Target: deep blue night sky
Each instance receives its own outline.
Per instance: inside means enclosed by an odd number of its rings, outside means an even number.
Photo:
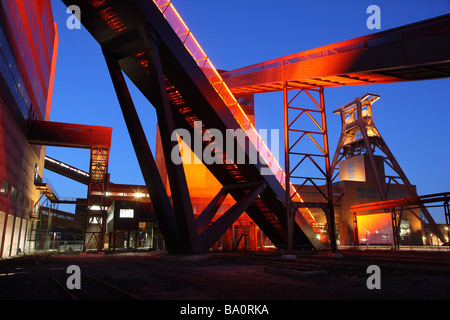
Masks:
[[[172,0],[175,6],[217,69],[231,70],[298,52],[450,13],[450,0],[408,1],[404,0],[398,1],[372,0],[320,1],[218,0]],[[450,115],[450,103],[446,95],[450,87],[450,79],[404,83],[332,88],[325,90],[331,156],[333,156],[340,132],[340,118],[331,112],[351,100],[369,91],[379,93],[382,97],[374,106],[374,118],[376,126],[411,182],[416,185],[419,195],[450,191],[450,157],[448,120]],[[99,45],[83,27],[79,30],[69,30],[66,26],[67,15],[65,6],[58,0],[52,0],[54,18],[58,25],[60,41],[52,108],[50,121],[79,123],[113,127],[113,133],[109,171],[113,183],[144,184],[138,165]],[[256,129],[283,129],[282,93],[258,94],[255,99]],[[48,147],[47,155],[88,171],[89,161],[89,150]],[[134,89],[133,96],[145,127],[150,145],[154,151],[156,131],[156,119],[153,107]],[[86,197],[87,187],[47,171],[43,175],[50,180],[61,197]],[[365,24],[369,16],[366,12],[367,7],[374,4],[381,8],[381,30],[369,30]],[[436,222],[444,222],[444,213],[438,210],[435,214]],[[280,151],[280,163],[284,164],[284,157]]]

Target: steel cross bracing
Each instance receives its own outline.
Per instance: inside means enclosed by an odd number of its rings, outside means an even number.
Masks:
[[[62,147],[90,149],[90,171],[87,178],[79,169],[76,175],[78,181],[88,184],[87,201],[84,229],[84,243],[83,250],[89,249],[103,250],[103,238],[106,220],[105,217],[105,195],[108,179],[107,174],[109,158],[109,151],[111,143],[112,128],[104,127],[45,121],[28,120],[27,137],[30,144]],[[54,160],[46,162],[46,167],[71,177],[75,177],[70,172],[72,168]],[[62,168],[68,169],[63,172]],[[84,179],[79,179],[81,175]],[[55,199],[59,202],[63,201]]]
[[[444,212],[447,229],[447,242],[449,242],[450,240],[450,195],[447,195],[444,200],[443,207],[444,205]]]
[[[446,78],[450,77],[450,52],[447,47],[450,40],[450,13],[440,16],[399,27],[300,52],[223,73],[223,76],[233,94],[251,94],[275,91],[282,91],[286,80],[292,88],[305,88],[347,86]]]
[[[398,163],[377,129],[374,123],[373,116],[373,104],[381,97],[377,94],[369,93],[362,96],[334,111],[334,113],[340,115],[342,127],[340,137],[331,167],[331,173],[337,172],[333,179],[337,177],[339,168],[338,167],[339,162],[344,158],[348,158],[360,154],[367,154],[375,179],[379,195],[382,201],[387,200],[389,189],[392,182],[403,186],[408,195],[412,197],[417,197],[417,193]],[[431,229],[443,243],[447,242],[428,210],[423,204],[419,204],[422,213],[425,217],[429,224]],[[385,164],[397,174],[397,176],[387,175],[384,177],[389,180],[385,182],[379,170],[375,159],[377,150],[381,152]],[[393,225],[395,229],[398,224],[393,213]],[[420,220],[422,219],[410,210],[410,212]]]
[[[158,5],[161,11],[174,29],[180,38],[210,81],[216,91],[221,97],[235,118],[246,132],[260,153],[268,163],[274,173],[282,184],[290,186],[289,190],[294,188],[288,181],[282,181],[284,174],[281,168],[271,154],[269,149],[265,145],[261,138],[256,131],[251,122],[236,100],[228,89],[226,85],[210,62],[209,59],[198,44],[195,39],[181,19],[170,1],[155,1]],[[240,174],[235,166],[228,166],[230,170],[235,171],[235,178],[237,178],[242,182],[246,182],[242,174]],[[267,209],[262,201],[259,199],[254,202],[264,211],[267,212]],[[183,105],[181,97],[176,97],[178,105]],[[190,118],[191,124],[196,118],[195,116]],[[290,242],[291,236],[288,235],[288,243]],[[200,129],[202,133],[206,130],[203,128]],[[295,193],[298,199],[299,201],[299,195]],[[224,161],[227,155],[224,154]]]
[[[106,225],[106,194],[108,179],[109,148],[100,146],[92,146],[88,189],[87,200],[87,205],[84,229],[84,234],[83,251],[93,246],[93,248],[101,251],[103,250],[104,236]]]
[[[286,202],[291,209],[287,210],[286,214],[290,220],[289,225],[294,223],[296,209],[301,210],[306,218],[310,217],[308,222],[313,225],[317,234],[322,233],[308,207],[319,207],[325,212],[327,223],[327,235],[332,251],[336,252],[336,240],[334,207],[329,150],[324,93],[324,88],[315,88],[295,90],[286,82],[283,89],[284,109],[285,165],[287,184],[295,181],[295,187],[286,192]],[[304,203],[297,195],[302,193],[302,189],[308,182],[312,184],[323,197],[321,203]],[[306,161],[312,166],[312,170],[304,170]],[[327,188],[326,195],[319,187],[319,183]],[[305,176],[302,172],[312,172],[311,176]]]
[[[245,211],[277,247],[284,248],[287,244],[284,192],[284,174],[231,93],[169,1],[112,1],[67,1],[67,5],[79,5],[84,15],[83,24],[101,45],[114,86],[149,193],[169,251],[173,253],[204,253],[237,218]],[[185,129],[193,135],[216,129],[226,135],[229,129],[235,130],[244,128],[247,134],[245,144],[236,144],[237,151],[244,150],[245,164],[235,162],[204,164],[238,203],[204,230],[199,230],[193,215],[183,170],[165,157],[171,190],[178,190],[179,194],[169,200],[158,171],[126,83],[122,70],[156,108],[161,132],[164,154],[178,147],[169,139],[175,127]],[[299,216],[293,231],[293,242],[295,248],[323,248],[305,217]],[[264,155],[265,159],[255,164],[249,162],[250,153],[256,148],[258,155]],[[209,219],[220,201],[209,205],[211,212],[205,214]],[[261,174],[263,168],[272,169],[273,174]],[[198,128],[194,124],[202,121],[202,127]],[[220,153],[220,157],[227,158],[228,153]],[[209,142],[203,141],[204,148]]]
[[[399,240],[400,238],[400,229],[399,227],[402,216],[402,212],[409,209],[412,213],[412,209],[418,208],[422,209],[426,204],[437,203],[441,202],[444,210],[446,220],[447,238],[444,237],[445,242],[443,243],[448,245],[450,233],[449,227],[450,222],[449,215],[449,207],[450,193],[448,192],[442,193],[434,194],[389,200],[382,201],[351,206],[350,210],[353,215],[355,245],[359,244],[357,228],[357,216],[362,215],[371,215],[390,212],[392,221],[394,240],[394,244],[395,248],[399,248],[400,244]],[[422,218],[415,216],[420,220]]]
[[[147,164],[142,160],[141,166],[147,167],[151,166],[150,174],[143,172],[158,219],[161,225],[168,250],[172,253],[199,254],[208,250],[251,204],[266,187],[262,182],[251,185],[247,184],[238,184],[224,187],[218,195],[195,221],[185,179],[182,165],[176,165],[170,160],[165,162],[168,168],[169,181],[172,192],[173,209],[165,191],[150,150],[147,150]],[[122,110],[126,118],[130,117],[129,113],[133,114],[134,127],[130,125],[131,121],[127,123],[132,140],[139,140],[138,136],[142,134],[142,129],[124,80],[117,63],[105,52],[106,57],[113,81],[118,90],[117,94],[122,105]],[[237,202],[215,222],[210,227],[209,225],[229,189],[236,189],[244,192]],[[147,149],[146,143],[134,142],[136,150]],[[169,159],[172,148],[177,148],[177,144],[170,144],[171,149],[166,145],[166,153]],[[160,129],[162,121],[173,122],[173,117],[165,119],[159,115]],[[151,49],[155,58],[155,49]],[[163,134],[165,129],[161,129],[161,136]],[[155,190],[152,186],[156,186],[159,190]],[[170,103],[168,97],[165,103]]]

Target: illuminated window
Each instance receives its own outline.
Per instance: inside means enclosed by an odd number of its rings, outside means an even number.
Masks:
[[[102,223],[102,218],[95,217],[91,217],[89,221],[90,224],[96,224],[101,225]]]
[[[355,178],[355,168],[354,163],[349,163],[348,166],[348,179],[350,180],[354,180]]]
[[[0,194],[6,197],[8,197],[9,189],[9,182],[4,179],[2,179],[2,184]]]
[[[134,209],[120,209],[119,217],[122,218],[134,218]]]

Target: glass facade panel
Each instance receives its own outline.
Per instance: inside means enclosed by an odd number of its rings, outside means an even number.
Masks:
[[[0,72],[8,86],[9,89],[13,97],[25,119],[28,119],[29,111],[31,105],[31,101],[27,91],[12,53],[2,28],[0,26]]]
[[[1,32],[0,39],[2,46],[0,61],[3,67],[5,59],[10,70],[10,75],[2,67],[2,75],[5,80],[25,119],[31,118],[44,119],[47,106],[47,98],[49,90],[55,33],[51,12],[50,1],[46,0],[37,2],[25,0],[19,0],[13,1],[1,0],[1,8],[6,19]]]
[[[4,179],[2,179],[2,184],[0,192],[1,195],[5,197],[8,197],[9,193],[9,182]]]

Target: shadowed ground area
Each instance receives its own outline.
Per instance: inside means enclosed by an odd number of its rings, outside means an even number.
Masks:
[[[72,265],[79,266],[81,275],[81,289],[70,291],[80,300],[110,300],[131,298],[125,295],[113,295],[97,283],[103,282],[117,289],[125,291],[136,298],[146,300],[288,300],[393,299],[450,299],[450,277],[445,275],[445,269],[449,270],[447,266],[442,266],[437,269],[432,261],[449,259],[449,253],[441,253],[437,256],[433,254],[433,260],[426,258],[420,266],[430,265],[430,272],[410,272],[402,267],[395,269],[396,262],[391,253],[387,262],[380,258],[380,254],[366,253],[344,253],[342,258],[330,258],[326,252],[299,254],[297,262],[307,261],[311,267],[296,267],[275,254],[258,255],[254,254],[237,254],[230,256],[215,254],[193,259],[182,257],[170,256],[160,252],[130,252],[126,253],[100,254],[48,255],[30,256],[0,261],[0,300],[68,300],[72,298],[63,288],[71,274],[67,273],[67,268]],[[381,289],[368,290],[366,283],[370,274],[365,273],[367,266],[373,264],[380,265],[381,273]],[[349,262],[337,268],[332,267],[345,261]],[[310,259],[316,261],[313,266]],[[356,266],[350,268],[350,262]],[[270,260],[272,264],[263,263]],[[440,268],[444,271],[436,272]]]

